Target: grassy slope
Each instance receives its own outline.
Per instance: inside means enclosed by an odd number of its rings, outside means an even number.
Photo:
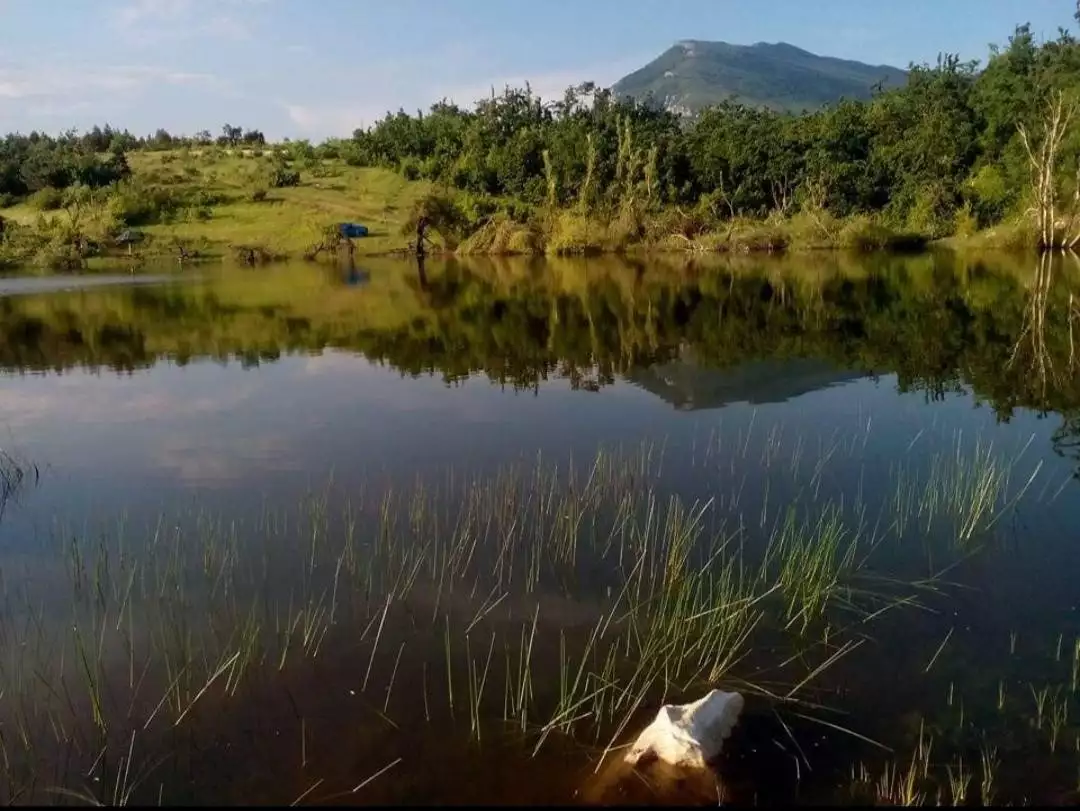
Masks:
[[[165,176],[182,179],[175,181],[228,197],[227,201],[212,208],[210,220],[196,220],[146,226],[142,230],[157,244],[171,244],[173,239],[185,240],[212,254],[225,253],[231,244],[259,245],[281,254],[298,255],[320,239],[321,228],[343,220],[367,224],[371,236],[357,242],[358,252],[368,254],[402,248],[408,240],[399,233],[414,201],[428,189],[427,183],[409,182],[396,173],[379,169],[356,168],[337,162],[324,164],[330,177],[314,177],[311,172],[302,171],[300,187],[269,190],[266,201],[253,202],[251,174],[262,164],[255,158],[209,153],[185,157],[175,152],[135,152],[128,156],[134,175],[152,181]],[[30,224],[35,220],[39,212],[24,204],[0,212],[14,221]]]

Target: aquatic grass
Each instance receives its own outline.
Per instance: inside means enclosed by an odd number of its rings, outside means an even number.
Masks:
[[[1061,734],[1067,726],[1069,713],[1069,695],[1062,695],[1062,690],[1058,686],[1054,691],[1050,704],[1049,721],[1049,743],[1051,753],[1055,753]]]
[[[981,774],[980,798],[984,806],[993,806],[996,801],[996,783],[997,769],[1000,764],[997,748],[984,743],[980,750]]]
[[[807,715],[824,711],[813,698],[814,686],[839,663],[864,651],[867,624],[896,608],[917,606],[942,585],[936,578],[884,577],[872,565],[887,539],[906,540],[887,520],[888,502],[830,492],[830,468],[864,452],[869,426],[856,437],[827,436],[818,445],[819,459],[805,459],[810,445],[800,436],[787,465],[779,428],[756,428],[754,419],[736,439],[719,437],[701,450],[717,476],[712,495],[694,501],[665,489],[663,444],[603,450],[591,459],[556,465],[543,459],[472,478],[450,470],[443,479],[393,484],[348,500],[336,515],[328,492],[311,494],[294,510],[265,508],[254,520],[255,531],[201,512],[153,525],[144,544],[133,544],[122,524],[111,537],[61,532],[49,542],[59,551],[71,589],[71,615],[91,618],[50,640],[51,619],[25,605],[22,627],[5,616],[3,638],[24,642],[36,662],[57,662],[55,646],[71,654],[60,674],[43,669],[42,711],[25,717],[25,750],[42,735],[70,738],[84,721],[70,675],[79,672],[94,725],[114,736],[192,723],[201,703],[237,697],[251,676],[320,659],[331,639],[358,637],[365,647],[356,681],[360,692],[376,691],[384,718],[397,683],[417,684],[415,705],[429,721],[442,705],[476,736],[494,715],[540,748],[554,736],[585,737],[609,751],[646,708],[686,698],[712,686],[734,686]],[[760,459],[776,481],[753,504],[720,448],[729,447],[737,459],[757,460],[754,438],[764,446]],[[401,628],[430,629],[444,648],[426,659],[400,636]],[[8,669],[0,673],[0,694],[28,695],[34,685]],[[936,514],[967,527],[957,499],[939,498]],[[932,489],[966,493],[942,466]],[[570,623],[546,606],[557,598],[582,616]],[[441,658],[446,680],[444,699],[429,681]],[[983,511],[972,536],[984,531],[992,512]],[[402,679],[413,660],[422,677]],[[858,736],[859,732],[821,719],[823,725]],[[994,512],[1015,502],[996,496]],[[765,656],[765,641],[784,652]]]
[[[1035,704],[1036,714],[1034,720],[1034,724],[1036,729],[1041,731],[1046,717],[1046,711],[1047,705],[1050,695],[1050,686],[1045,686],[1037,691],[1033,685],[1029,685]]]
[[[966,768],[962,756],[957,759],[955,771],[952,764],[946,766],[950,790],[950,798],[952,806],[962,806],[967,804],[968,793],[973,777],[972,773]]]
[[[40,479],[40,471],[38,467],[15,454],[0,447],[0,520],[3,519],[8,504],[17,497],[20,491],[29,483],[36,484]]]
[[[1076,693],[1080,688],[1080,636],[1074,642],[1073,654],[1071,668],[1071,673],[1070,686],[1073,693]]]

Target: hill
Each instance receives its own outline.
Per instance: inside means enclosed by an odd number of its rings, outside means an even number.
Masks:
[[[649,64],[621,79],[612,87],[616,93],[642,100],[650,96],[667,108],[685,114],[691,114],[703,108],[732,98],[745,104],[792,112],[812,111],[842,98],[861,99],[869,98],[875,85],[895,86],[906,81],[906,72],[887,65],[872,66],[860,62],[816,55],[786,43],[759,43],[747,46],[718,42],[688,40],[678,43]]]

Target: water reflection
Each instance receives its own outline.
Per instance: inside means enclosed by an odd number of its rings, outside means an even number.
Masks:
[[[574,389],[597,390],[623,378],[662,388],[721,385],[719,375],[704,385],[705,369],[730,369],[748,362],[813,361],[823,378],[804,364],[807,390],[864,374],[896,374],[900,390],[922,392],[931,401],[968,388],[1006,420],[1018,406],[1071,419],[1080,401],[1074,341],[1077,271],[1062,262],[1023,260],[967,261],[947,255],[866,262],[832,257],[743,264],[580,262],[428,262],[426,267],[383,261],[335,275],[308,266],[272,269],[259,276],[224,272],[189,283],[0,298],[0,368],[15,373],[85,369],[129,372],[163,363],[185,365],[201,359],[237,360],[246,367],[331,348],[356,352],[408,375],[433,375],[450,384],[480,373],[500,385],[530,391],[546,380],[564,380]],[[791,381],[795,366],[759,367],[762,380]],[[730,397],[752,400],[758,395],[734,391]]]
[[[974,722],[1024,771],[1043,761],[1021,710],[1003,722],[996,690],[1026,699],[1028,684],[1063,684],[1076,623],[1073,473],[1080,444],[1080,394],[1073,343],[1078,269],[1062,260],[964,260],[947,254],[903,259],[817,256],[779,261],[372,262],[362,270],[305,266],[210,272],[182,282],[0,296],[0,421],[27,457],[48,463],[51,475],[0,526],[0,568],[22,573],[33,626],[64,615],[68,576],[82,588],[75,604],[116,647],[98,655],[139,681],[134,649],[187,656],[199,675],[165,670],[139,700],[179,716],[220,666],[225,674],[185,744],[160,734],[183,763],[165,779],[174,798],[215,799],[236,779],[246,799],[292,800],[323,779],[346,790],[395,759],[424,751],[450,767],[413,761],[367,799],[568,798],[580,782],[567,766],[588,759],[575,741],[526,760],[504,727],[484,730],[484,747],[471,748],[467,703],[493,655],[493,682],[510,681],[534,617],[544,608],[536,690],[548,700],[573,669],[562,657],[631,585],[674,613],[687,604],[704,630],[717,580],[681,587],[664,573],[714,549],[644,541],[685,520],[724,550],[758,550],[783,526],[804,557],[791,566],[796,591],[819,557],[795,518],[831,539],[866,580],[838,597],[842,620],[782,666],[790,689],[835,655],[844,660],[810,696],[842,703],[860,732],[907,752],[926,714],[940,739],[971,764],[980,757]],[[736,744],[778,799],[791,797],[766,782],[795,761],[771,704],[765,705]],[[861,587],[904,582],[933,610],[898,614],[877,639],[844,612],[869,595]],[[872,749],[862,738],[839,735],[814,755],[816,790],[825,798]],[[319,657],[270,661],[235,694],[234,665],[261,634],[292,656],[329,640]],[[750,649],[740,678],[763,672],[775,642],[804,619],[793,603]],[[643,657],[624,653],[650,636],[630,633],[598,658],[597,674]],[[449,717],[426,716],[449,659],[465,677],[449,685]],[[549,510],[536,498],[560,476],[583,489]],[[134,583],[157,627],[141,637],[128,600]],[[784,718],[807,747],[824,733],[795,713]],[[187,499],[199,507],[194,516],[155,524],[159,512]],[[961,594],[931,603],[949,584],[924,580],[943,571],[965,585]],[[94,719],[92,688],[76,697],[75,716]],[[508,780],[502,793],[480,779],[499,770],[531,781]],[[308,513],[286,512],[308,490],[334,494],[311,499]],[[521,686],[494,691],[493,703],[521,701]],[[770,586],[754,582],[742,606],[774,594]],[[75,758],[87,774],[98,751],[86,746]],[[191,633],[222,659],[192,653]],[[407,500],[379,500],[390,479]],[[663,676],[648,703],[676,691]],[[456,536],[459,509],[478,527]],[[623,555],[638,547],[650,574]],[[358,677],[378,684],[379,696],[357,688]],[[545,556],[521,533],[543,534]],[[735,584],[744,561],[724,559]],[[512,461],[521,475],[488,476]],[[132,535],[114,529],[123,511]],[[130,721],[134,699],[116,710]]]

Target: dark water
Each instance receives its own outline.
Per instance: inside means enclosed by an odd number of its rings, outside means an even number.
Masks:
[[[678,260],[371,264],[358,273],[307,265],[71,289],[0,287],[0,447],[39,471],[12,488],[0,524],[0,568],[4,583],[4,799],[79,802],[73,794],[151,802],[571,802],[592,798],[603,750],[630,737],[666,701],[692,700],[714,684],[747,694],[747,711],[720,764],[729,799],[763,803],[918,799],[1071,803],[1080,788],[1080,505],[1080,356],[1074,356],[1074,326],[1080,329],[1080,272],[1069,264],[1008,257],[822,257],[687,264]],[[859,537],[852,585],[810,621],[769,607],[737,662],[713,672],[664,670],[645,688],[631,674],[645,644],[634,624],[603,649],[596,628],[625,622],[626,594],[644,587],[682,623],[700,623],[700,592],[655,585],[681,566],[716,572],[737,545],[751,567],[787,517],[808,530],[809,550]],[[557,705],[578,672],[634,685],[643,698],[603,717],[592,687]],[[684,564],[668,522],[700,508],[702,531]],[[524,733],[512,705],[530,633],[533,696]],[[623,799],[664,799],[636,780]],[[808,552],[793,567],[809,583],[814,559]],[[592,714],[567,729],[549,722]]]

